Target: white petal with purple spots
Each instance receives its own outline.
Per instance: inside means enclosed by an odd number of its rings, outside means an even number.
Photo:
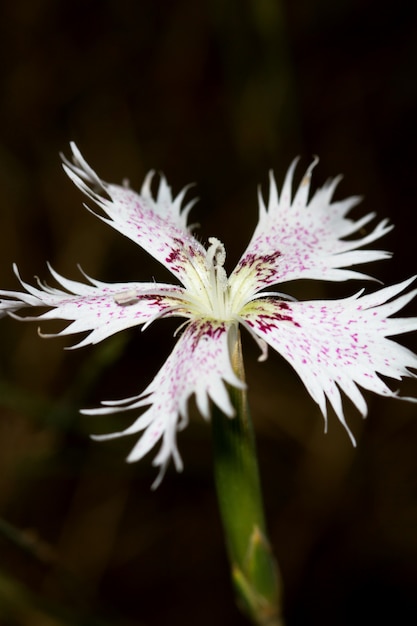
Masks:
[[[128,457],[128,461],[135,461],[141,458],[162,439],[162,444],[154,463],[164,471],[171,456],[179,470],[183,467],[176,443],[176,433],[188,424],[188,401],[194,394],[199,412],[208,420],[210,414],[209,403],[211,399],[229,418],[235,414],[224,383],[242,388],[246,385],[236,377],[231,365],[229,351],[229,333],[234,331],[227,323],[217,323],[207,320],[190,322],[178,341],[173,351],[152,382],[139,396],[117,403],[113,402],[105,403],[105,407],[83,411],[95,415],[117,411],[137,409],[149,405],[148,409],[125,431],[96,437],[102,439],[106,439],[143,432],[139,440]]]
[[[153,172],[148,173],[139,195],[128,187],[109,184],[101,180],[84,159],[75,145],[71,143],[73,154],[73,163],[64,159],[64,169],[70,178],[108,217],[95,213],[102,220],[139,245],[167,268],[187,287],[189,275],[194,265],[200,265],[204,269],[205,249],[191,234],[187,228],[187,216],[194,202],[190,202],[182,209],[186,188],[174,198],[164,177],[161,177],[156,197],[154,198],[151,191]]]
[[[32,316],[22,315],[21,319],[29,321],[57,319],[73,321],[69,325],[55,335],[67,335],[88,332],[88,335],[73,347],[80,347],[96,343],[124,329],[148,323],[155,318],[175,314],[176,310],[184,306],[182,298],[184,291],[183,287],[153,283],[119,283],[107,284],[89,278],[90,284],[83,283],[66,279],[51,268],[49,269],[57,282],[68,291],[52,288],[45,284],[34,287],[19,278],[22,285],[28,293],[0,291],[0,296],[20,297],[20,301],[12,301],[7,312],[15,314],[17,310],[32,307],[49,307],[48,311]],[[122,300],[128,294],[128,301]]]
[[[309,167],[293,199],[291,190],[296,160],[288,171],[280,197],[273,174],[270,174],[270,187],[268,205],[259,194],[259,221],[250,243],[241,258],[231,278],[236,289],[242,285],[252,293],[274,284],[296,279],[306,278],[322,280],[341,281],[349,279],[364,278],[363,274],[344,268],[386,258],[390,254],[382,251],[357,250],[359,248],[380,238],[392,228],[384,219],[367,235],[360,238],[347,240],[342,239],[363,228],[375,215],[370,214],[355,222],[345,217],[349,210],[359,202],[359,197],[352,197],[342,201],[332,202],[332,197],[339,178],[329,181],[308,200],[312,170],[316,161]]]
[[[417,330],[417,318],[389,318],[417,295],[417,289],[399,297],[395,297],[410,285],[412,279],[367,295],[357,295],[346,299],[330,301],[285,302],[269,298],[253,301],[242,310],[241,316],[245,324],[285,358],[292,365],[326,418],[326,398],[328,399],[340,420],[346,427],[339,389],[345,393],[365,417],[367,410],[366,403],[357,385],[383,396],[397,397],[378,375],[398,380],[406,376],[413,376],[409,368],[417,369],[417,356],[404,347],[388,338],[408,332]]]

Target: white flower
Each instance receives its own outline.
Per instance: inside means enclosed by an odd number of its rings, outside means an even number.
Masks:
[[[172,456],[178,470],[182,465],[176,442],[176,433],[187,425],[187,402],[194,393],[198,408],[205,419],[210,417],[210,399],[230,418],[234,413],[225,383],[240,388],[245,386],[233,371],[230,357],[239,323],[248,330],[261,346],[261,360],[266,358],[268,345],[281,354],[294,368],[325,417],[327,399],[355,442],[344,420],[340,389],[346,394],[365,417],[368,408],[359,387],[387,397],[398,396],[381,380],[380,375],[399,380],[404,376],[414,376],[408,368],[417,368],[417,357],[407,349],[387,338],[417,329],[417,318],[390,318],[414,297],[416,290],[400,295],[414,279],[364,295],[360,292],[345,299],[302,302],[294,301],[288,296],[264,289],[283,282],[303,278],[337,281],[370,277],[346,268],[389,257],[387,252],[359,249],[381,237],[392,228],[385,219],[363,237],[352,237],[375,217],[372,213],[354,222],[345,216],[360,198],[331,202],[338,179],[330,180],[308,200],[311,173],[316,161],[311,164],[293,198],[291,189],[296,160],[290,166],[279,197],[274,177],[270,174],[270,190],[267,205],[259,194],[259,220],[251,241],[231,275],[225,274],[225,248],[217,238],[210,238],[207,250],[187,229],[187,218],[192,202],[182,208],[186,189],[173,199],[165,178],[161,177],[156,197],[151,192],[152,171],[147,177],[139,195],[129,188],[104,183],[84,160],[73,143],[73,163],[64,159],[64,169],[73,182],[102,210],[97,216],[135,242],[171,271],[179,284],[139,283],[108,284],[87,278],[88,284],[66,279],[50,268],[52,275],[65,291],[40,284],[34,287],[21,280],[24,292],[1,291],[0,295],[13,300],[1,300],[0,309],[6,310],[9,302],[13,317],[18,307],[49,307],[45,313],[19,319],[63,319],[71,322],[60,334],[88,333],[74,348],[96,343],[125,328],[142,325],[142,330],[159,317],[185,317],[175,348],[150,385],[138,396],[117,402],[104,402],[101,408],[83,411],[92,415],[148,407],[126,431],[95,437],[102,439],[140,432],[140,437],[127,460],[139,460],[162,439],[161,446],[154,462],[163,471]]]

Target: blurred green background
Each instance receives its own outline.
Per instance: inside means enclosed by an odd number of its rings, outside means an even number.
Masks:
[[[396,222],[396,228],[381,245],[395,252],[394,260],[377,263],[369,271],[388,284],[416,272],[416,155],[417,71],[416,3],[400,1],[393,6],[372,0],[310,1],[241,0],[196,2],[192,0],[71,0],[4,0],[0,4],[0,176],[1,288],[18,288],[10,264],[17,262],[26,281],[36,275],[48,280],[46,260],[65,276],[80,279],[77,263],[91,276],[107,281],[167,279],[168,274],[138,248],[82,209],[83,199],[61,170],[59,152],[69,153],[68,142],[75,139],[86,158],[106,181],[118,182],[127,177],[137,189],[151,167],[164,172],[175,192],[193,181],[200,199],[191,216],[203,241],[214,234],[226,244],[230,271],[243,250],[257,221],[257,184],[267,185],[267,169],[273,168],[280,183],[293,156],[302,155],[299,177],[315,153],[322,159],[314,174],[314,185],[342,172],[345,176],[337,196],[366,195],[356,214],[373,211]],[[246,623],[234,607],[211,473],[210,429],[197,414],[178,439],[186,470],[178,476],[172,467],[156,493],[149,490],[156,473],[150,457],[131,467],[123,461],[134,440],[93,443],[88,434],[118,430],[134,416],[80,417],[78,408],[139,393],[155,374],[173,346],[175,324],[164,320],[145,331],[130,330],[93,348],[65,352],[70,339],[40,340],[36,324],[20,324],[9,319],[1,320],[0,383],[0,626],[162,626],[168,625],[235,626]],[[370,414],[365,423],[346,402],[348,420],[359,443],[355,451],[332,412],[327,436],[318,410],[291,369],[272,352],[267,363],[257,363],[257,347],[244,336],[244,348],[271,538],[285,579],[287,626],[417,623],[417,417],[415,405],[368,396]],[[355,293],[359,283],[324,285],[305,282],[283,289],[301,298],[338,297]],[[416,395],[416,385],[408,381],[401,391]],[[407,345],[417,350],[417,337],[407,337]],[[62,327],[42,324],[45,333]],[[406,312],[416,314],[415,303]]]

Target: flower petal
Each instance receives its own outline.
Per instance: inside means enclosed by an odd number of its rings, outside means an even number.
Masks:
[[[88,414],[104,414],[150,406],[129,428],[124,431],[107,435],[94,436],[95,439],[107,439],[144,431],[128,458],[128,462],[141,459],[162,437],[162,444],[153,464],[161,467],[161,471],[154,487],[159,482],[172,456],[178,470],[182,470],[182,462],[177,448],[176,433],[188,424],[188,400],[195,393],[197,407],[205,419],[209,419],[209,402],[210,398],[228,416],[233,416],[234,411],[224,382],[244,389],[244,383],[235,375],[230,362],[228,339],[233,327],[223,322],[214,322],[206,320],[196,320],[190,322],[164,365],[151,383],[139,396],[118,402],[105,402],[105,407],[82,411]]]
[[[356,221],[344,217],[361,199],[357,197],[351,197],[341,201],[332,202],[331,199],[340,177],[330,180],[321,188],[317,190],[309,202],[308,197],[312,171],[318,160],[316,160],[309,166],[293,199],[291,197],[292,180],[297,160],[295,160],[288,170],[280,197],[273,174],[270,172],[270,188],[268,206],[259,193],[259,220],[252,239],[234,271],[232,280],[235,290],[245,289],[258,291],[269,285],[300,278],[311,278],[323,280],[339,281],[355,278],[363,278],[363,274],[342,268],[386,258],[389,254],[383,251],[357,249],[378,239],[391,230],[392,226],[388,225],[387,220],[383,220],[368,234],[360,238],[347,240],[343,239],[362,229],[375,215],[371,213]]]
[[[194,201],[181,208],[187,188],[183,189],[174,199],[163,175],[160,180],[156,198],[152,197],[151,186],[153,172],[148,173],[139,195],[128,187],[109,184],[101,180],[84,159],[74,143],[72,143],[73,163],[63,158],[65,171],[77,187],[99,206],[108,218],[94,212],[96,216],[138,244],[171,271],[183,284],[187,286],[187,274],[195,263],[205,267],[205,249],[191,234],[187,228],[187,218]]]
[[[156,317],[172,314],[182,305],[183,287],[151,283],[117,283],[109,284],[86,277],[91,284],[68,280],[49,267],[54,278],[66,291],[49,287],[48,285],[39,283],[39,288],[22,281],[15,266],[15,271],[26,292],[0,291],[0,295],[14,298],[9,302],[12,312],[25,307],[47,307],[51,310],[32,316],[27,316],[18,318],[26,321],[60,319],[73,321],[55,336],[68,335],[83,332],[88,332],[87,336],[73,347],[79,347],[97,343],[123,329],[149,322]]]
[[[20,300],[0,300],[0,317],[3,317],[9,314],[13,314],[20,309],[26,307],[28,303],[25,303]],[[2,291],[1,293],[6,296],[15,296],[15,292],[10,291]]]
[[[242,313],[243,321],[292,365],[326,418],[326,397],[330,402],[338,417],[354,440],[345,422],[339,388],[345,393],[365,417],[368,407],[357,385],[383,396],[392,397],[398,396],[383,381],[378,374],[399,380],[406,376],[414,377],[409,368],[417,369],[417,356],[401,345],[387,338],[417,330],[417,318],[388,318],[408,303],[416,295],[417,290],[397,297],[415,279],[411,279],[366,295],[357,294],[347,299],[330,301],[286,302],[270,299],[256,300],[246,306]]]

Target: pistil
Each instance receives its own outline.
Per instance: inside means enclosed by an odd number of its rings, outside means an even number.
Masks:
[[[209,297],[213,316],[219,319],[227,319],[229,313],[228,300],[229,283],[224,266],[226,255],[224,244],[215,237],[210,237],[209,240],[210,245],[206,254],[206,266],[209,272]]]

